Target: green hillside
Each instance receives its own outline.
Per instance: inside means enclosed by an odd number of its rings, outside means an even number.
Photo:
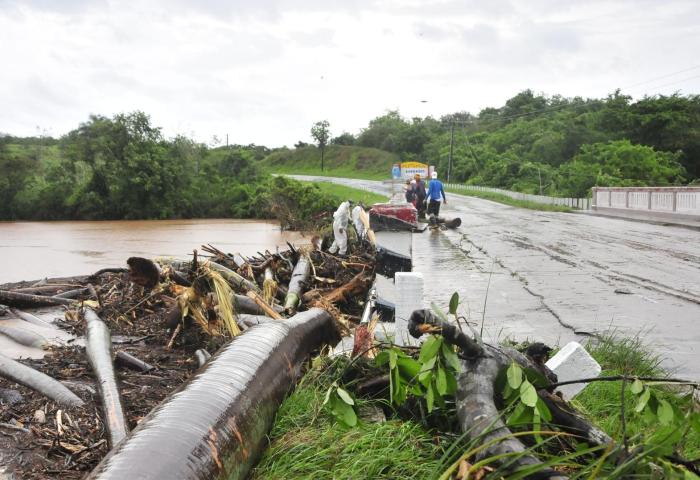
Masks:
[[[324,170],[321,172],[321,156],[319,149],[312,146],[293,149],[280,149],[273,152],[261,161],[260,165],[263,170],[270,173],[304,174],[373,179],[380,180],[390,178],[392,164],[399,162],[399,158],[396,154],[375,148],[339,145],[331,145],[326,148],[324,162]]]

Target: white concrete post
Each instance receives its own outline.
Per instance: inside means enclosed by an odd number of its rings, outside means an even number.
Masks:
[[[394,277],[397,296],[397,301],[395,307],[395,338],[394,342],[398,345],[418,345],[417,340],[412,338],[408,331],[408,320],[413,311],[423,308],[423,289],[424,281],[422,273],[416,272],[397,272]]]

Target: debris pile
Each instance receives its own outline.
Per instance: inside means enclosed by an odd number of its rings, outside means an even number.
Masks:
[[[75,337],[67,342],[28,342],[46,350],[43,358],[14,360],[0,356],[0,472],[24,479],[47,478],[76,479],[86,475],[167,396],[193,376],[209,358],[241,333],[259,323],[284,322],[298,312],[320,307],[329,313],[336,331],[347,334],[359,323],[368,291],[374,279],[375,263],[374,249],[367,241],[351,242],[346,255],[334,255],[321,250],[322,240],[315,237],[309,247],[289,246],[288,250],[260,253],[251,258],[224,252],[211,245],[203,246],[203,253],[194,251],[191,260],[128,258],[128,268],[105,269],[88,276],[17,283],[0,287],[0,304],[4,304],[0,318],[1,335],[18,334],[3,324],[22,320],[24,327],[13,329],[32,335],[32,325],[41,325],[42,331],[68,331]],[[37,388],[38,377],[65,391],[63,397]]]

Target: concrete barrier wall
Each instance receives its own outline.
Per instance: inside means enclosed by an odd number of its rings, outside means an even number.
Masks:
[[[520,192],[516,192],[497,188],[470,185],[456,184],[445,184],[446,187],[458,190],[465,190],[465,192],[469,190],[496,193],[504,195],[514,199],[529,201],[542,204],[566,206],[576,209],[585,210],[589,210],[591,207],[590,198],[576,198],[554,197],[539,195],[528,194]]]
[[[695,220],[700,219],[700,187],[594,187],[592,191],[593,209],[599,211],[613,210],[619,213],[627,212],[632,216],[646,215],[656,217],[673,217],[686,218]]]

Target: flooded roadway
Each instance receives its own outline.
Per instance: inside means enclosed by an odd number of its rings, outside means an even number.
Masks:
[[[486,338],[491,340],[509,338],[517,340],[535,339],[561,345],[572,339],[586,340],[586,333],[616,332],[625,335],[642,335],[646,343],[664,357],[664,365],[679,376],[700,379],[700,231],[575,213],[543,212],[516,208],[477,198],[447,193],[449,203],[440,210],[447,217],[459,216],[463,223],[457,231],[427,232],[413,235],[414,269],[425,274],[425,306],[433,302],[446,306],[453,291],[460,292],[462,313],[479,329],[483,318]],[[387,193],[389,187],[379,182],[334,178],[338,183]]]

